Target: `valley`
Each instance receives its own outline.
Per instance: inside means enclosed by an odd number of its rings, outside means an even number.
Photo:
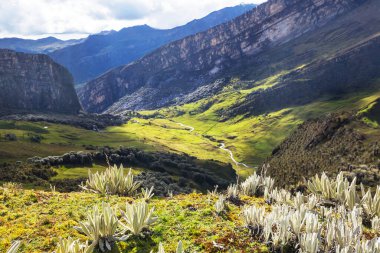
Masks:
[[[128,123],[121,126],[112,126],[98,132],[75,127],[43,122],[38,123],[24,122],[13,123],[5,121],[0,121],[0,136],[11,133],[17,135],[18,141],[2,141],[0,161],[5,162],[13,162],[35,156],[42,156],[57,155],[72,151],[86,151],[86,147],[98,147],[107,146],[115,148],[121,146],[136,148],[146,151],[166,151],[186,154],[205,160],[212,159],[231,164],[243,178],[251,174],[256,167],[260,166],[277,146],[302,123],[309,119],[317,118],[327,113],[343,111],[359,111],[380,98],[380,89],[332,99],[326,98],[316,102],[302,106],[291,107],[263,115],[246,117],[239,116],[226,120],[221,120],[217,113],[220,108],[227,108],[243,98],[248,93],[243,90],[234,91],[232,86],[219,95],[188,104],[150,111],[141,111],[139,117],[131,118]],[[220,149],[220,143],[224,143],[226,148],[230,149],[237,162],[251,165],[247,167],[241,164],[236,164],[225,150]],[[29,138],[34,135],[42,135],[41,143],[32,143]],[[210,108],[202,109],[211,101],[215,101]],[[79,169],[78,177],[83,175],[83,169]]]
[[[0,252],[13,253],[172,253],[198,252],[213,253],[232,252],[287,253],[380,253],[380,29],[380,0],[278,0],[258,1],[221,9],[177,27],[161,28],[141,23],[156,20],[157,24],[169,22],[169,13],[179,7],[165,0],[150,8],[139,1],[111,1],[93,1],[89,15],[81,6],[80,11],[97,31],[82,39],[61,40],[51,37],[43,39],[0,38]],[[63,35],[80,28],[64,30],[66,21],[48,27]],[[81,0],[70,6],[70,0],[60,3],[74,14]],[[207,0],[190,4],[201,8],[217,5]],[[134,24],[117,30],[103,30],[116,24]],[[57,7],[54,1],[43,5]],[[189,9],[187,15],[196,15]]]

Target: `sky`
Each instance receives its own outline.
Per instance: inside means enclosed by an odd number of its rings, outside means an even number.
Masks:
[[[203,17],[213,11],[243,3],[253,3],[258,4],[266,1],[264,0],[0,0],[0,38],[9,37],[15,37],[36,39],[49,36],[53,36],[62,39],[73,39],[82,38],[92,34],[110,30],[119,30],[122,28],[137,25],[147,24],[156,28],[170,28],[184,24],[194,19]]]

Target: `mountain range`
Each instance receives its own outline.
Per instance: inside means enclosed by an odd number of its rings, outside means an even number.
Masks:
[[[34,40],[30,39],[12,38],[4,38],[0,39],[0,48],[4,49],[8,49],[20,52],[29,53],[40,53],[47,54],[52,52],[63,48],[69,46],[82,42],[82,40],[69,40],[65,41],[52,37],[48,37],[46,38]]]
[[[171,29],[158,29],[145,25],[125,28],[117,32],[113,31],[96,35],[89,36],[86,40],[81,43],[63,48],[50,53],[49,55],[56,61],[69,69],[73,75],[76,83],[81,83],[92,79],[115,67],[133,62],[148,53],[168,43],[209,29],[215,26],[228,21],[252,9],[256,5],[247,4],[230,7],[214,12],[201,19],[192,21],[190,23]]]
[[[127,110],[153,109],[176,104],[181,101],[183,97],[209,85],[222,78],[238,78],[249,81],[264,79],[282,71],[295,70],[286,77],[287,83],[282,82],[266,91],[256,91],[246,98],[245,105],[267,100],[256,93],[271,95],[282,87],[290,93],[288,97],[292,101],[291,83],[297,82],[304,87],[297,79],[306,80],[316,74],[315,68],[323,68],[329,60],[334,62],[334,57],[341,57],[375,37],[380,30],[377,13],[379,1],[365,0],[355,1],[351,0],[327,1],[301,0],[271,0],[259,6],[253,10],[231,21],[206,31],[168,44],[130,64],[116,68],[89,82],[79,92],[79,97],[84,108],[90,112],[111,112]],[[333,90],[320,85],[320,96]],[[303,66],[302,71],[308,73],[300,77],[298,66]],[[367,81],[375,77],[371,74]]]

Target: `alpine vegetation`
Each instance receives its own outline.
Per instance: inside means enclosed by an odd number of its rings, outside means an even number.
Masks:
[[[362,188],[362,193],[363,193],[365,193],[362,199],[361,201],[361,205],[362,205],[365,212],[368,216],[370,218],[376,217],[374,216],[380,217],[380,186],[377,186],[376,192],[374,196],[373,197],[369,189],[366,193],[363,187]]]
[[[113,195],[132,196],[142,183],[134,181],[134,177],[130,168],[127,175],[124,174],[124,169],[122,165],[118,168],[115,164],[114,166],[109,166],[105,172],[99,173],[100,172],[92,173],[89,170],[89,177],[84,186],[82,183],[81,187],[83,190],[96,193],[103,195]]]
[[[154,208],[150,209],[146,202],[138,202],[133,204],[126,203],[125,212],[121,210],[122,216],[123,221],[126,223],[120,222],[120,224],[123,229],[123,234],[128,232],[134,235],[141,235],[144,229],[146,229],[159,218],[153,216]]]
[[[11,246],[7,251],[6,253],[17,253],[20,247],[21,243],[21,241],[16,241],[14,242],[13,242]]]
[[[300,243],[300,252],[303,253],[316,253],[319,251],[320,239],[320,234],[318,233],[307,233],[301,235]]]
[[[371,227],[373,230],[380,231],[380,218],[378,216],[374,216],[376,217],[372,218],[371,223]]]
[[[87,214],[87,220],[79,223],[79,226],[75,227],[78,231],[86,235],[90,240],[91,244],[89,247],[88,252],[92,252],[93,249],[98,249],[102,252],[106,252],[107,250],[111,250],[114,242],[118,240],[117,235],[117,230],[119,225],[119,221],[117,217],[113,208],[111,208],[109,204],[103,202],[100,210],[97,206],[94,206],[92,211]]]
[[[231,201],[235,201],[240,199],[239,194],[239,186],[237,184],[233,184],[233,185],[228,186],[227,191],[227,199]]]
[[[288,250],[309,253],[325,252],[364,253],[380,252],[380,238],[367,241],[363,226],[363,211],[369,215],[375,215],[377,206],[373,203],[377,201],[378,188],[374,198],[368,191],[360,202],[356,190],[356,178],[350,183],[340,173],[335,180],[329,179],[325,173],[320,179],[317,175],[308,184],[311,194],[307,196],[297,192],[294,197],[290,192],[283,189],[276,189],[266,192],[269,202],[274,202],[271,212],[266,212],[264,207],[245,206],[242,211],[242,218],[244,224],[252,235],[259,235],[255,238],[262,238],[263,242],[270,246],[272,252]],[[378,216],[373,216],[371,229],[378,235],[379,227],[379,220]],[[256,175],[249,180],[256,182]]]
[[[177,245],[177,247],[175,253],[184,253],[182,241],[179,241]],[[162,243],[160,243],[158,248],[158,252],[156,253],[165,253],[165,251]],[[153,251],[150,252],[153,253]]]
[[[144,201],[148,202],[154,195],[153,190],[154,190],[154,186],[153,185],[150,189],[146,188],[142,188],[141,191],[141,197]]]
[[[251,234],[255,234],[255,230],[258,234],[262,228],[264,224],[265,216],[266,210],[265,212],[265,207],[261,207],[259,208],[255,206],[248,206],[244,207],[242,215],[243,215],[243,221],[245,226],[250,230]]]
[[[335,180],[329,178],[324,172],[320,178],[317,174],[312,180],[308,182],[308,189],[313,193],[320,196],[327,201],[331,201],[342,204],[346,205],[349,209],[353,209],[356,205],[358,201],[358,197],[356,191],[356,179],[355,177],[351,183],[347,182],[349,181],[343,176],[342,172],[337,175]]]
[[[224,212],[225,212],[226,205],[225,201],[226,199],[223,195],[219,195],[218,200],[215,202],[214,207],[217,214],[220,215]]]
[[[240,186],[242,194],[249,196],[262,196],[264,193],[265,189],[267,189],[267,191],[271,191],[273,189],[274,185],[274,179],[265,176],[265,172],[261,175],[259,175],[255,172],[254,174],[250,176],[243,182],[242,182]]]
[[[75,240],[70,237],[66,239],[63,239],[61,238],[57,246],[57,249],[53,252],[56,253],[92,253],[94,249],[86,244],[79,243],[81,242],[79,240]]]

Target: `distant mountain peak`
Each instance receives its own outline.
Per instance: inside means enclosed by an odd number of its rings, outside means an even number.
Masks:
[[[50,53],[51,57],[61,64],[67,67],[73,75],[77,83],[82,83],[90,80],[98,76],[115,67],[130,63],[166,44],[203,31],[220,24],[231,20],[250,10],[255,5],[239,5],[234,7],[230,7],[217,11],[211,13],[205,17],[197,20],[194,20],[184,25],[170,29],[157,29],[146,24],[142,25],[124,28],[117,32],[103,32],[90,36],[82,43],[67,47]]]

